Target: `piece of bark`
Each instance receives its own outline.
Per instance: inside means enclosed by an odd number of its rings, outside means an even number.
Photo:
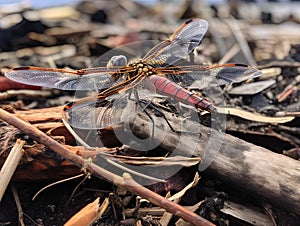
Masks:
[[[59,156],[55,155],[45,146],[39,143],[31,145],[27,144],[24,148],[24,155],[12,179],[20,181],[30,181],[35,180],[39,181],[46,180],[59,180],[67,177],[74,176],[80,173],[80,168],[77,166]],[[63,144],[76,144],[74,139],[61,121],[60,123],[61,115],[60,111],[63,107],[54,107],[56,108],[38,109],[23,111],[15,111],[18,117],[26,121],[30,122],[38,128]],[[4,164],[9,151],[14,143],[17,137],[23,136],[22,135],[19,130],[10,125],[2,125],[0,128],[0,167]],[[84,157],[94,157],[98,152],[95,150],[87,150],[82,147],[65,145],[70,151]],[[112,150],[108,148],[103,148],[98,151],[105,152],[109,152]]]
[[[15,172],[13,178],[14,180],[23,181],[31,181],[35,180],[37,181],[54,180],[58,180],[66,178],[72,176],[77,175],[81,173],[79,168],[73,164],[66,160],[60,158],[59,156],[55,155],[43,145],[37,144],[30,147],[24,148],[24,156],[18,167]],[[0,165],[2,166],[5,160],[5,155],[0,155]],[[76,148],[69,150],[76,153]]]
[[[77,175],[82,173],[80,168],[69,161],[61,158],[60,156],[56,155],[46,147],[42,144],[35,144],[33,145],[24,147],[24,156],[18,167],[14,173],[13,180],[20,181],[37,181],[54,180],[58,180]],[[74,146],[64,145],[69,151],[74,153],[85,158],[93,158],[99,153],[115,151],[115,149],[105,148],[106,147],[101,148],[88,150],[81,146]],[[7,153],[8,150],[1,149],[0,162],[0,168],[3,165],[6,159]],[[4,140],[0,140],[0,145],[3,149],[4,145]],[[10,137],[12,142],[15,138],[14,136]],[[0,133],[4,131],[1,127]]]
[[[61,120],[63,112],[63,106],[57,106],[59,107],[54,107],[42,109],[33,109],[25,111],[23,110],[13,111],[18,117],[35,125],[39,129],[45,132],[51,131],[51,135],[60,136],[65,136],[66,144],[77,145],[75,139],[65,127]],[[120,144],[113,134],[113,130],[109,129],[104,129],[106,130],[101,131],[101,140],[102,144],[108,147],[113,147],[119,145],[120,147]],[[89,132],[89,130],[85,130],[87,131],[82,131],[82,133]]]
[[[62,113],[63,107],[61,106],[57,107],[47,108],[41,109],[23,110],[17,110],[13,112],[20,118],[31,123],[48,122],[54,122],[61,121],[62,115]]]
[[[220,211],[226,214],[243,221],[249,223],[250,225],[261,226],[274,226],[272,219],[266,214],[264,213],[260,210],[252,206],[248,205],[243,205],[229,201],[224,202],[224,206]]]
[[[26,145],[24,148],[24,156],[15,173],[13,179],[25,181],[32,180],[36,180],[40,181],[45,180],[57,180],[76,175],[80,173],[80,169],[76,166],[68,161],[60,158],[60,156],[55,155],[42,144],[35,144],[30,146]],[[74,138],[73,138],[60,120],[61,119],[61,115],[60,111],[63,107],[55,107],[57,108],[37,109],[24,111],[15,111],[15,114],[20,118],[33,124],[44,132],[49,134],[64,142],[67,140],[69,142],[74,142]],[[0,127],[0,132],[2,139],[0,139],[1,150],[0,153],[0,165],[2,166],[5,160],[11,145],[13,144],[16,138],[23,135],[14,127],[9,125],[5,126],[4,125]],[[75,153],[78,151],[78,148],[70,149]]]

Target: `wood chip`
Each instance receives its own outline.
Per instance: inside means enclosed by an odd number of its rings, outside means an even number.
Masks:
[[[63,225],[68,226],[85,226],[92,225],[95,221],[101,217],[107,208],[109,204],[109,200],[107,197],[104,201],[100,207],[99,206],[99,198],[97,198],[94,202],[90,203],[82,209],[75,215],[66,223]]]
[[[271,123],[284,123],[292,121],[295,118],[291,116],[276,117],[272,117],[261,115],[257,113],[254,113],[246,111],[241,109],[233,108],[219,108],[216,110],[220,113],[228,114],[229,115],[233,115],[249,120],[258,122]]]
[[[245,84],[233,88],[227,93],[234,95],[253,95],[261,92],[276,83],[276,81],[272,79],[273,80],[269,80],[256,82]]]
[[[238,219],[248,223],[252,225],[259,226],[274,226],[272,220],[266,214],[262,213],[259,209],[252,206],[248,205],[247,206],[228,201],[225,201],[224,206],[220,211],[224,213],[232,216]]]

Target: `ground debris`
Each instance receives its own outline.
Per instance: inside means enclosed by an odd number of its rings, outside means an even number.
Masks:
[[[78,70],[89,67],[106,66],[113,55],[125,54],[134,57],[141,57],[151,48],[152,42],[144,49],[137,45],[125,44],[147,40],[165,40],[177,27],[183,18],[202,17],[209,22],[210,30],[194,53],[181,62],[194,62],[206,65],[232,62],[252,65],[262,70],[263,76],[231,85],[221,85],[222,98],[213,101],[224,101],[220,114],[227,117],[226,132],[251,143],[269,149],[270,153],[261,148],[253,150],[237,139],[226,138],[224,145],[230,151],[240,147],[240,152],[220,152],[219,163],[200,173],[199,183],[187,191],[180,200],[180,205],[189,208],[197,204],[196,213],[217,225],[295,225],[299,224],[299,208],[291,209],[299,204],[289,201],[299,199],[290,187],[300,181],[296,178],[283,180],[286,175],[293,175],[292,166],[296,166],[300,158],[299,120],[300,116],[300,46],[299,13],[294,10],[283,9],[279,15],[275,3],[266,8],[247,3],[231,4],[224,7],[201,5],[196,1],[187,1],[183,4],[173,5],[164,4],[152,7],[130,1],[83,1],[77,5],[38,10],[31,10],[16,3],[14,8],[0,7],[1,22],[0,27],[0,107],[29,122],[77,154],[86,157],[120,175],[125,171],[140,182],[148,181],[147,187],[159,194],[170,196],[182,190],[192,181],[202,157],[199,153],[191,153],[193,139],[183,140],[180,155],[172,156],[179,139],[170,132],[165,135],[168,139],[157,148],[143,151],[122,145],[116,133],[127,131],[122,125],[98,131],[77,130],[78,136],[93,140],[96,136],[105,147],[86,149],[79,144],[65,127],[61,120],[62,106],[73,99],[74,92],[54,90],[7,81],[3,74],[13,67],[32,66]],[[25,140],[25,153],[15,174],[14,185],[20,197],[26,225],[61,225],[98,196],[101,204],[106,197],[110,202],[104,212],[94,225],[159,225],[165,210],[146,201],[101,179],[93,177],[86,180],[76,179],[53,186],[40,194],[35,201],[30,201],[36,191],[54,181],[81,173],[81,169],[53,152],[46,146],[38,143],[16,128],[1,121],[0,134],[0,162],[2,166],[17,137]],[[153,99],[154,107],[162,110],[176,129],[181,122],[173,109],[190,110],[186,105],[180,106],[175,101],[159,96]],[[14,205],[12,193],[9,189],[0,206],[3,211],[0,217],[0,224],[18,225],[18,212]],[[148,137],[151,126],[148,120],[138,116],[131,129],[142,137]],[[274,176],[273,180],[282,179],[279,190],[274,185],[267,195],[258,186],[266,186],[265,174]],[[170,131],[158,113],[149,108],[149,114],[159,118],[156,123],[158,130]],[[208,112],[201,112],[201,123],[205,125],[218,124],[219,117],[212,123]],[[209,96],[214,88],[192,88],[192,92]],[[265,196],[273,198],[277,194],[291,195],[286,200],[264,201]],[[210,132],[201,132],[199,146],[205,146]],[[182,219],[172,215],[169,225],[185,224]],[[244,161],[256,159],[250,154],[259,152],[257,163]],[[164,166],[147,178],[148,172],[154,172],[159,164]],[[146,167],[142,173],[134,173],[138,167]],[[170,169],[179,169],[173,175],[167,176]],[[91,93],[76,92],[76,96],[86,96]],[[253,187],[242,189],[253,180]],[[182,137],[189,138],[185,131],[181,132]],[[227,169],[239,169],[238,173]],[[273,169],[266,173],[264,169]]]

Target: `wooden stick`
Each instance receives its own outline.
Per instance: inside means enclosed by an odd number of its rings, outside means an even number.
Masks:
[[[24,152],[23,152],[22,148],[25,143],[26,142],[19,139],[18,139],[15,144],[7,158],[0,172],[0,203],[2,199],[2,198],[11,179],[18,165],[18,164],[22,157]]]

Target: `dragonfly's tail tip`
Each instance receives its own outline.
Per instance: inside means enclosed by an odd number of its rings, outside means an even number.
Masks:
[[[208,109],[209,112],[213,112],[217,110],[217,109],[214,105],[210,105]]]

